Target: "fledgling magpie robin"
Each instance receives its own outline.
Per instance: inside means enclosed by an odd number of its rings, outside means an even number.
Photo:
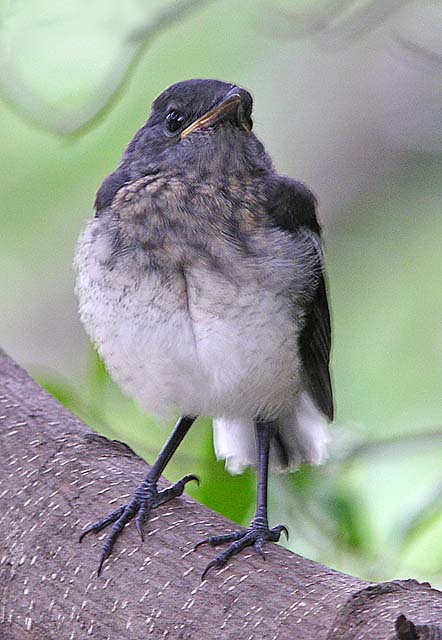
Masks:
[[[142,484],[128,503],[88,528],[80,537],[112,525],[100,557],[99,574],[125,524],[134,518],[139,534],[152,509],[182,494],[186,483],[197,478],[190,474],[164,491],[157,490],[157,480],[198,415],[214,417],[214,447],[231,472],[239,472],[246,464],[258,466],[257,512],[247,530],[209,537],[200,544],[231,544],[206,567],[203,577],[211,567],[222,567],[231,557],[250,545],[262,556],[265,541],[278,541],[284,526],[269,527],[267,515],[268,466],[291,471],[301,463],[319,463],[324,456],[326,439],[324,421],[333,419],[333,402],[329,368],[331,332],[324,277],[322,248],[315,198],[305,185],[277,174],[265,149],[252,132],[252,99],[249,93],[236,85],[214,80],[189,80],[172,85],[154,101],[150,117],[130,142],[117,169],[106,178],[95,197],[96,214],[81,235],[76,256],[77,282],[81,319],[113,378],[148,411],[163,416],[176,411],[182,416]]]

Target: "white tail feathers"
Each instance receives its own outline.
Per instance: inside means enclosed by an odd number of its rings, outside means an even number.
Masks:
[[[238,474],[242,472],[245,467],[256,465],[256,447],[253,420],[241,419],[229,419],[219,418],[214,420],[214,446],[216,455],[218,459],[225,459],[227,470],[233,474]]]
[[[317,465],[321,463],[326,456],[326,449],[328,438],[326,427],[326,420],[314,405],[308,394],[304,392],[300,394],[292,410],[284,412],[277,420],[278,432],[273,441],[270,457],[270,464],[273,470],[282,471],[294,471],[300,464],[305,463]],[[219,459],[225,459],[228,471],[233,474],[241,473],[246,466],[256,466],[256,446],[253,420],[243,419],[219,418],[214,420],[214,445],[216,454]]]

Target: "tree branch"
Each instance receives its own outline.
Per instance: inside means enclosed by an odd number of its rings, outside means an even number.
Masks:
[[[252,553],[233,559],[229,565],[200,582],[201,571],[213,554],[213,549],[190,550],[209,530],[226,531],[231,523],[185,496],[158,510],[149,524],[145,543],[141,545],[133,525],[126,528],[100,578],[95,574],[102,535],[77,544],[81,527],[105,513],[110,507],[126,500],[146,472],[146,464],[127,447],[96,435],[43,390],[17,365],[0,351],[0,439],[2,455],[0,474],[0,633],[1,640],[95,640],[137,638],[206,639],[282,640],[286,639],[319,640],[394,638],[396,618],[402,613],[416,625],[435,624],[442,619],[442,593],[412,580],[374,585],[340,573],[296,555],[277,545],[267,545],[267,563]]]

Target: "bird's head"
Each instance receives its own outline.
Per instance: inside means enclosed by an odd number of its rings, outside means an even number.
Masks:
[[[249,92],[239,86],[215,80],[188,80],[173,85],[167,89],[154,101],[149,119],[133,138],[123,157],[123,163],[133,178],[151,173],[166,172],[181,172],[185,175],[198,177],[212,171],[214,176],[222,173],[266,170],[272,165],[262,145],[252,132],[252,98]]]

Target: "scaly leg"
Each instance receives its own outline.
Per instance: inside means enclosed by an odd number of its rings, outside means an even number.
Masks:
[[[135,492],[129,503],[117,509],[107,516],[93,524],[80,535],[80,543],[87,534],[98,532],[112,524],[112,528],[103,546],[98,567],[98,575],[100,575],[105,560],[111,555],[114,544],[121,533],[126,523],[135,518],[135,525],[143,541],[144,539],[142,529],[143,523],[149,518],[151,510],[182,494],[186,483],[193,480],[199,482],[198,477],[194,475],[187,475],[167,489],[159,491],[157,487],[158,480],[164,469],[197,417],[185,417],[180,418],[164,447],[144,480]]]
[[[288,529],[283,525],[278,525],[270,529],[268,524],[267,505],[268,481],[268,471],[270,444],[275,430],[273,422],[257,420],[255,425],[257,446],[258,464],[257,507],[255,515],[248,529],[237,531],[223,535],[209,537],[197,544],[195,549],[204,544],[215,546],[226,543],[231,543],[227,549],[208,564],[201,577],[203,581],[207,573],[213,567],[220,568],[224,566],[230,558],[249,546],[253,546],[256,552],[265,558],[263,550],[266,541],[278,542],[282,531],[288,539]]]

